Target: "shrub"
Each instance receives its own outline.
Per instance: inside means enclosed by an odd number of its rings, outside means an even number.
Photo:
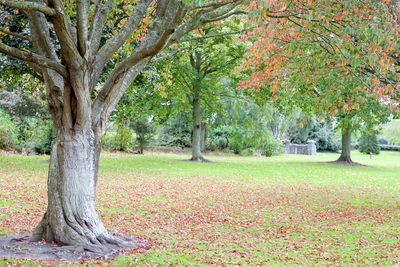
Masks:
[[[329,123],[323,122],[319,122],[314,119],[308,119],[306,124],[303,128],[299,128],[294,131],[290,134],[290,139],[291,143],[300,144],[306,144],[307,140],[312,140],[316,141],[316,146],[318,151],[335,151],[339,150],[341,146],[339,141],[334,138],[334,132],[332,127]]]
[[[33,132],[33,136],[29,143],[27,145],[28,148],[32,151],[39,154],[50,154],[51,150],[52,142],[52,134],[53,122],[50,120],[43,122],[36,126],[36,127]]]
[[[18,144],[18,130],[16,125],[8,114],[0,110],[0,149],[11,149],[15,148]]]
[[[250,156],[254,155],[254,149],[252,148],[246,148],[248,149],[244,149],[241,154],[243,155]]]
[[[261,154],[267,157],[271,157],[274,153],[280,153],[281,151],[282,144],[271,135],[266,139],[265,139],[261,148]]]
[[[211,131],[207,140],[207,149],[212,150],[224,150],[228,148],[229,144],[229,138],[231,135],[233,131],[233,127],[224,125],[216,128]]]
[[[115,151],[117,150],[116,137],[116,131],[107,131],[103,134],[102,139],[102,148],[107,151]]]
[[[189,118],[189,115],[183,112],[180,112],[173,117],[169,118],[167,122],[164,125],[159,136],[159,141],[161,145],[172,147],[178,147],[182,148],[187,147],[191,147],[192,125]]]
[[[116,149],[120,151],[126,152],[131,148],[132,148],[134,144],[132,132],[129,128],[121,127],[119,128],[118,128],[115,139]]]
[[[243,132],[239,128],[235,128],[233,132],[229,138],[229,149],[233,151],[235,154],[239,154],[245,149],[246,149],[245,141],[245,137]]]
[[[369,153],[378,154],[380,153],[380,148],[375,130],[370,132],[365,132],[361,135],[359,144],[358,145],[358,150],[362,153],[371,154]]]
[[[385,145],[381,144],[380,147],[381,150],[390,151],[399,151],[400,153],[400,145]]]

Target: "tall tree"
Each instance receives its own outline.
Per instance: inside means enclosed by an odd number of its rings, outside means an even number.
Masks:
[[[15,9],[14,14],[22,14],[29,23],[29,31],[24,33],[14,33],[2,28],[0,31],[4,34],[28,40],[31,44],[32,49],[15,46],[0,42],[0,52],[26,62],[34,70],[42,75],[46,88],[48,106],[54,122],[54,137],[48,177],[48,206],[43,218],[32,236],[32,240],[41,240],[82,247],[89,250],[97,250],[111,244],[124,244],[124,240],[108,233],[95,210],[95,197],[102,131],[110,114],[127,88],[143,68],[162,50],[177,42],[187,33],[207,23],[220,20],[240,12],[234,10],[243,0],[206,2],[200,1],[195,2],[174,0],[150,0],[128,1],[124,0],[86,1],[38,0],[26,1],[0,0],[0,6]]]
[[[273,15],[261,12],[256,3],[250,7],[259,23],[253,33],[242,37],[239,41],[254,41],[247,54],[247,58],[242,67],[253,70],[251,77],[240,87],[264,92],[263,95],[284,105],[297,105],[307,112],[316,113],[323,118],[335,116],[342,131],[342,154],[338,161],[352,164],[350,156],[350,134],[363,123],[371,124],[386,120],[390,111],[399,111],[398,103],[400,90],[398,61],[399,55],[399,41],[398,26],[399,9],[394,2],[388,1],[269,1],[268,9],[276,11]]]
[[[235,65],[238,64],[243,54],[244,46],[235,44],[234,40],[234,36],[238,31],[238,25],[230,21],[217,25],[201,29],[185,41],[179,48],[183,50],[170,69],[171,77],[166,79],[171,79],[170,85],[166,87],[166,92],[173,98],[177,98],[184,101],[184,105],[189,105],[192,113],[192,161],[206,161],[202,155],[205,141],[205,112],[212,113],[219,108],[218,101],[223,90],[222,82],[224,78],[228,79],[233,73]],[[229,32],[225,34],[217,34],[218,28],[222,28]],[[211,35],[214,38],[206,38]]]

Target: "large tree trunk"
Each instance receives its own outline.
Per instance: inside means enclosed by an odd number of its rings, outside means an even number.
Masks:
[[[127,240],[111,235],[104,227],[100,219],[95,210],[95,199],[97,179],[98,161],[100,152],[99,143],[95,143],[93,132],[89,130],[90,131],[74,133],[72,136],[59,133],[54,137],[48,177],[48,207],[46,212],[39,225],[34,232],[32,236],[33,241],[44,239],[48,242],[53,242],[80,247],[89,250],[96,251],[110,244],[121,246],[128,246]]]
[[[192,103],[193,117],[193,124],[192,145],[192,156],[191,160],[194,161],[201,161],[199,162],[205,161],[201,153],[201,114],[200,97],[198,93],[195,93],[193,99]]]
[[[350,156],[351,150],[351,145],[350,147],[351,139],[351,129],[349,128],[342,128],[342,148],[341,155],[337,161],[338,163],[342,163],[353,164],[353,162],[351,159],[351,154]]]
[[[68,245],[94,251],[104,250],[108,248],[125,247],[132,245],[125,238],[121,238],[108,233],[96,212],[95,205],[98,165],[101,148],[101,137],[102,129],[99,124],[92,124],[90,97],[90,91],[86,89],[88,85],[87,72],[77,71],[71,74],[71,80],[58,81],[58,87],[64,86],[64,94],[62,108],[49,102],[50,109],[54,123],[54,129],[52,149],[48,177],[48,205],[47,210],[32,236],[32,242],[44,239],[48,242],[54,242],[64,245]],[[52,87],[52,80],[47,78],[47,87]],[[80,95],[75,94],[80,91]]]

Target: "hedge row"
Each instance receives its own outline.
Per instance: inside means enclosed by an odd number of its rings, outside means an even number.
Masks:
[[[381,150],[392,151],[400,151],[400,145],[386,145],[380,144],[380,146]]]

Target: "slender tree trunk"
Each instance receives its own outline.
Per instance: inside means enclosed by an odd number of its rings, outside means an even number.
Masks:
[[[192,105],[193,115],[193,125],[192,146],[192,156],[191,160],[194,161],[205,161],[201,153],[201,114],[200,97],[198,93],[195,93],[193,97]]]
[[[205,151],[205,147],[206,133],[206,126],[204,122],[202,122],[201,125],[201,133],[200,146],[201,152],[204,152]]]
[[[351,129],[349,128],[342,128],[342,148],[341,155],[337,161],[338,162],[339,162],[351,164],[354,162],[351,159],[351,154],[350,156],[351,150],[351,145],[350,147],[351,139]]]
[[[140,144],[140,154],[143,155],[144,153],[144,145],[142,144]]]

